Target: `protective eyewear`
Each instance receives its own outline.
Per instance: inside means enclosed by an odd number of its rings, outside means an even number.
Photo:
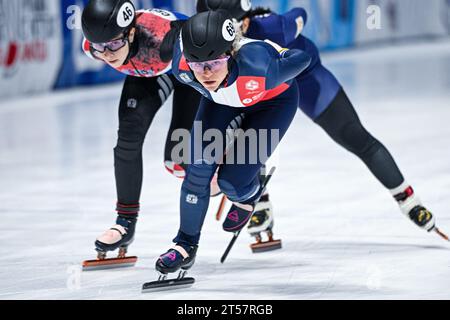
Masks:
[[[103,53],[108,49],[109,51],[114,52],[118,51],[126,45],[128,41],[128,37],[126,35],[125,37],[108,42],[104,43],[92,43],[92,47],[96,52]]]
[[[198,73],[203,73],[207,67],[211,72],[215,72],[219,70],[228,63],[228,61],[230,58],[230,56],[225,56],[227,57],[224,57],[213,60],[201,62],[187,62],[190,68],[194,71]]]

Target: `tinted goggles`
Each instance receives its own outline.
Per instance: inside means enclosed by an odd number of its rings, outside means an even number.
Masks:
[[[118,51],[126,45],[128,41],[128,37],[122,37],[124,38],[117,39],[109,42],[103,43],[92,43],[91,45],[94,51],[101,53],[104,53],[107,49],[112,52]]]
[[[230,56],[227,56],[212,60],[201,62],[187,62],[190,68],[194,71],[198,73],[203,73],[207,67],[211,72],[215,72],[219,70],[224,66],[227,65],[228,61],[230,58]]]

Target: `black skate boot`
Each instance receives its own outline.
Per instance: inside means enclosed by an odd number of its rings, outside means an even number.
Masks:
[[[223,223],[223,230],[227,232],[237,232],[243,229],[249,220],[252,215],[253,211],[254,205],[245,205],[233,204],[228,213]]]
[[[143,284],[142,292],[148,292],[184,288],[192,286],[196,279],[185,277],[187,272],[194,264],[198,246],[190,246],[183,244],[178,244],[159,257],[156,263],[155,267],[160,276],[157,281],[150,282]],[[178,277],[175,279],[167,279],[168,274],[177,272],[179,271]]]
[[[412,221],[418,226],[423,229],[424,229],[429,232],[433,230],[435,227],[435,221],[434,217],[432,213],[422,206],[421,207],[420,205],[415,207],[410,211],[408,215],[411,221]]]
[[[257,253],[275,250],[282,248],[281,240],[273,240],[273,228],[274,224],[273,213],[273,209],[267,193],[266,195],[262,196],[259,202],[255,207],[255,211],[251,218],[250,222],[247,229],[250,235],[256,238],[256,243],[250,245],[253,253]],[[263,243],[261,234],[263,232],[267,233],[268,240]]]
[[[237,239],[240,233],[246,224],[249,220],[253,213],[257,204],[262,196],[265,192],[267,185],[271,179],[277,167],[272,167],[267,175],[260,175],[260,189],[256,195],[251,201],[251,203],[245,204],[239,204],[239,206],[233,204],[223,224],[223,228],[225,231],[232,232],[233,236],[221,258],[221,263],[224,263],[229,253]]]
[[[244,204],[240,203],[233,203],[230,209],[227,214],[227,216],[223,222],[222,227],[224,231],[229,232],[238,232],[242,230],[245,226],[252,216],[257,210],[256,208],[257,204],[262,197],[265,191],[266,186],[270,179],[273,173],[266,176],[265,166],[261,170],[259,177],[260,188],[257,194],[255,195],[253,200]],[[221,205],[222,208],[222,202]]]
[[[163,274],[174,273],[181,269],[184,270],[188,270],[194,265],[197,250],[198,246],[190,246],[179,244],[178,243],[175,247],[169,250],[164,254],[160,256],[156,263],[156,270]]]
[[[97,252],[97,260],[89,260],[83,262],[83,270],[95,270],[134,266],[137,260],[136,256],[127,257],[126,254],[129,246],[134,240],[135,231],[137,220],[139,206],[126,206],[118,204],[117,210],[118,214],[115,225],[109,229],[96,239],[95,244],[95,249]],[[107,252],[116,250],[119,249],[117,258],[106,258]]]

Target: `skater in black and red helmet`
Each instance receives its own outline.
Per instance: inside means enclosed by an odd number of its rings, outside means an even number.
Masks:
[[[170,155],[176,142],[170,140],[175,129],[185,129],[190,130],[199,105],[200,95],[193,89],[177,81],[170,73],[173,43],[181,27],[182,20],[187,19],[185,15],[157,9],[136,11],[132,2],[128,0],[91,0],[84,9],[82,16],[82,25],[84,36],[83,49],[89,57],[100,60],[126,75],[119,107],[119,121],[118,140],[114,152],[114,163],[117,194],[117,215],[115,225],[96,239],[95,245],[100,261],[86,262],[85,267],[101,265],[118,266],[132,264],[136,261],[135,257],[125,258],[126,250],[133,240],[139,211],[143,172],[142,150],[146,134],[156,113],[173,92],[173,112],[165,146],[164,163],[167,169],[177,177],[183,178],[187,166],[182,163],[175,163]],[[107,252],[119,249],[119,259],[105,259]]]

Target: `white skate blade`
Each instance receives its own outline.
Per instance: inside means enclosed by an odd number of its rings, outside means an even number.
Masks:
[[[123,268],[134,267],[138,259],[135,255],[130,257],[120,258],[113,258],[98,260],[100,259],[83,261],[82,266],[82,271],[88,271],[105,270],[110,269]]]
[[[195,279],[190,277],[185,277],[187,278],[178,279],[174,279],[158,281],[149,282],[144,284],[142,288],[142,293],[156,292],[161,291],[176,290],[186,288],[190,288],[195,283]]]

